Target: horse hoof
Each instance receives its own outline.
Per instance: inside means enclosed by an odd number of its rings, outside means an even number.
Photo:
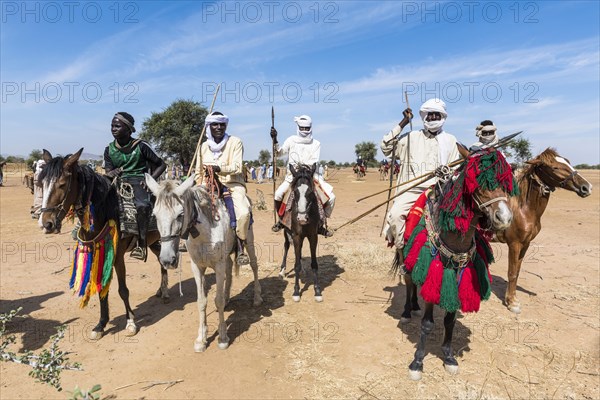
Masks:
[[[101,339],[103,335],[103,331],[91,331],[89,338],[92,340],[97,340]]]
[[[315,301],[321,303],[319,302],[323,302],[323,297],[321,296],[315,296]]]
[[[295,302],[299,302],[301,297],[299,296],[292,296],[293,301]]]
[[[194,351],[197,353],[201,353],[205,351],[206,349],[206,344],[199,343],[195,342],[194,345]]]
[[[422,311],[420,310],[414,310],[410,313],[412,313],[412,315],[419,316],[419,318],[422,314]]]
[[[409,379],[414,381],[418,381],[421,380],[422,376],[422,371],[415,370],[417,371],[411,370],[409,368]]]
[[[459,369],[458,365],[454,365],[444,364],[445,369],[447,373],[451,375],[455,375],[458,373],[458,369]]]
[[[171,300],[169,296],[165,297],[163,297],[162,300],[163,304],[169,304]]]
[[[218,343],[218,345],[219,349],[224,350],[225,350],[229,347],[229,343],[227,342],[223,342],[225,343]]]
[[[409,317],[401,317],[400,320],[401,323],[404,324],[411,322],[411,318]]]
[[[507,308],[512,312],[516,314],[520,314],[521,312],[521,306],[519,305],[511,305]]]
[[[133,319],[128,319],[127,322],[127,324],[125,328],[125,335],[128,336],[133,336],[137,334],[137,327]]]

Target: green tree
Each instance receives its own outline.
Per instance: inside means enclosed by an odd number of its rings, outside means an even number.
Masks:
[[[199,103],[191,100],[178,99],[161,112],[153,112],[150,117],[143,122],[142,129],[140,135],[141,138],[151,143],[155,148],[160,153],[178,160],[184,166],[189,166],[191,164],[204,123],[204,121],[208,113],[207,109]]]
[[[355,153],[357,157],[360,156],[366,162],[375,161],[375,157],[377,153],[377,145],[373,142],[362,142],[355,145]]]
[[[8,163],[24,163],[25,161],[23,157],[8,155],[5,161]]]
[[[517,165],[522,165],[523,162],[528,160],[532,158],[531,147],[530,141],[526,138],[521,138],[513,140],[506,146],[510,149],[507,155],[513,158]]]
[[[37,149],[35,149],[30,152],[29,156],[25,162],[27,168],[33,169],[32,164],[36,161],[40,159],[41,159],[43,154],[41,150]]]
[[[271,162],[271,153],[267,150],[260,150],[259,155],[258,161],[260,165],[265,164],[267,164]]]

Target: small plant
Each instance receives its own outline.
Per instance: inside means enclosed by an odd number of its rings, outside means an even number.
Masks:
[[[51,341],[50,347],[42,349],[39,355],[29,351],[24,354],[17,354],[8,350],[8,347],[16,342],[16,335],[5,335],[6,326],[18,313],[22,308],[20,307],[16,310],[12,310],[8,313],[0,314],[0,360],[7,361],[28,365],[33,369],[28,374],[40,382],[46,383],[61,391],[60,374],[63,370],[82,370],[81,365],[77,363],[70,364],[67,355],[70,354],[59,349],[58,343],[64,336],[66,325],[58,326],[56,334],[50,337]]]
[[[101,384],[95,384],[91,389],[87,391],[83,390],[76,386],[75,390],[71,394],[73,395],[68,400],[100,400],[100,394],[99,392],[101,388]]]

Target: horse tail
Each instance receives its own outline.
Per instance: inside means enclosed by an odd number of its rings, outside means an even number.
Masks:
[[[392,263],[392,265],[389,271],[389,274],[393,277],[402,275],[402,265],[404,264],[403,255],[400,253],[402,250],[396,248],[395,253],[394,259]]]

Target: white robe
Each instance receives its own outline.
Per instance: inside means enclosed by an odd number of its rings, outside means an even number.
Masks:
[[[460,158],[460,154],[456,145],[456,137],[444,131],[435,136],[423,130],[418,130],[402,136],[397,145],[396,152],[396,159],[400,164],[400,172],[397,180],[398,184],[434,171],[438,166],[447,164]],[[434,177],[404,193],[395,199],[387,215],[383,232],[389,242],[393,242],[399,247],[404,246],[402,237],[404,233],[406,217],[413,204],[423,191],[436,182],[436,178]],[[402,131],[398,125],[384,136],[381,145],[381,149],[384,155],[391,159],[394,144],[388,142]],[[396,188],[396,193],[405,189],[409,185]],[[410,138],[410,156],[408,152],[408,142]]]

